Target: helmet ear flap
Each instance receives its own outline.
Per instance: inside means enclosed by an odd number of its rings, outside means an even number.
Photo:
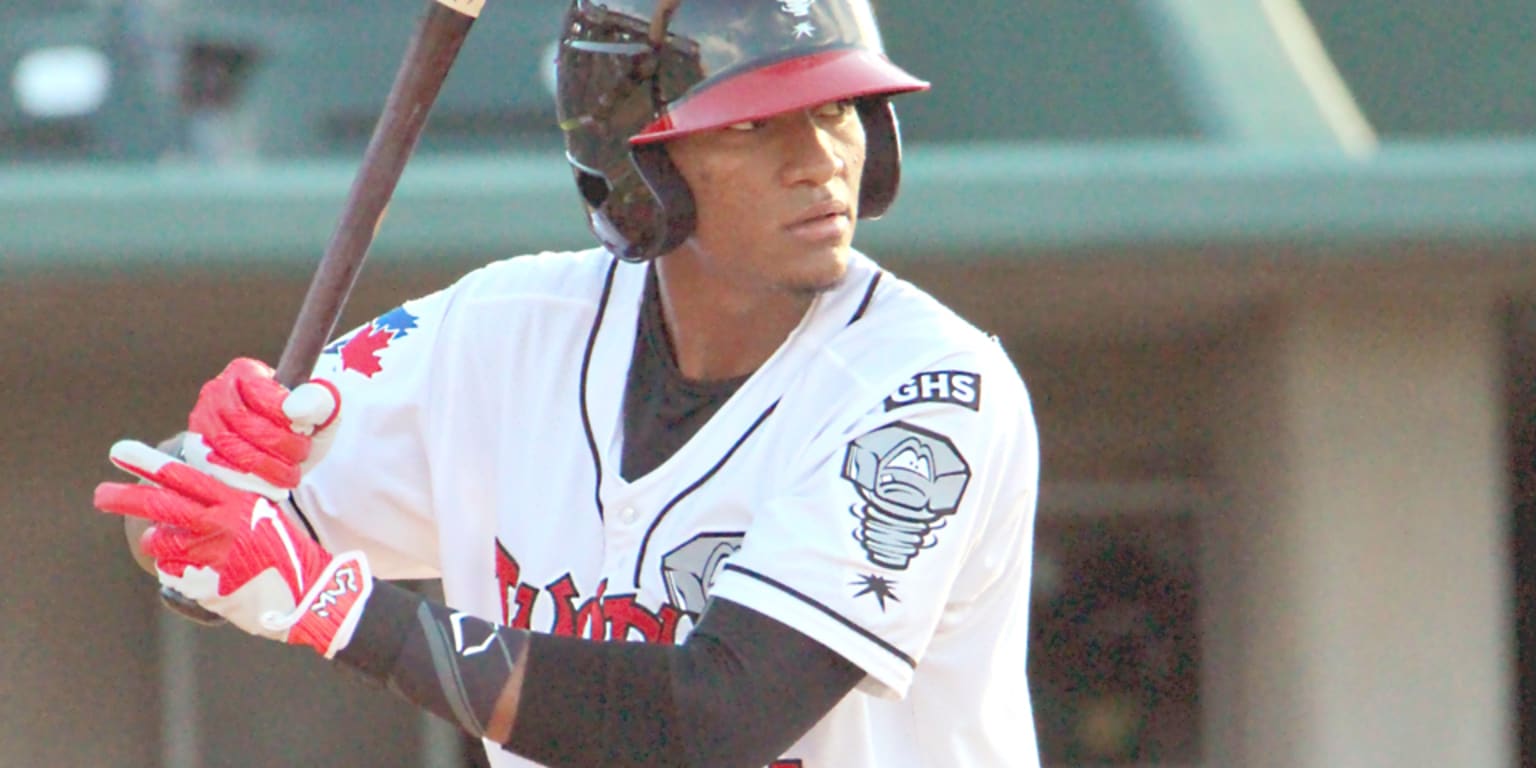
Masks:
[[[670,158],[663,143],[657,143],[631,147],[631,159],[641,178],[651,193],[658,208],[656,219],[659,230],[649,243],[631,249],[633,253],[623,255],[627,260],[641,261],[662,255],[680,246],[693,234],[696,222],[696,210],[695,199],[682,175]]]
[[[858,214],[860,219],[874,219],[883,215],[895,199],[900,183],[901,154],[899,129],[893,106],[888,98],[883,96],[860,99],[855,103],[865,131],[866,151],[865,163],[862,173]]]

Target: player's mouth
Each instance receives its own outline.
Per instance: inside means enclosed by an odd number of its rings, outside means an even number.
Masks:
[[[852,229],[852,223],[848,204],[834,199],[815,204],[801,211],[784,229],[798,239],[814,243],[844,239]]]

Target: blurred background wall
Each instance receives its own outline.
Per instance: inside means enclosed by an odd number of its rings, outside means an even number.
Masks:
[[[1423,0],[999,0],[955,6],[906,0],[877,2],[891,56],[936,86],[898,104],[907,143],[903,195],[886,219],[861,225],[858,245],[1001,337],[1030,385],[1042,431],[1043,471],[1030,668],[1048,765],[1173,767],[1508,766],[1536,764],[1536,275],[1536,6],[1525,0],[1454,4]],[[421,5],[397,0],[340,9],[314,2],[98,0],[0,3],[0,391],[5,394],[0,549],[0,766],[471,765],[477,756],[448,730],[319,661],[223,629],[196,629],[157,607],[152,580],[129,562],[118,526],[88,505],[113,439],[160,437],[177,429],[201,382],[236,354],[276,359]],[[404,180],[349,308],[349,326],[495,258],[590,243],[558,146],[546,65],[561,3],[491,5],[472,34]]]

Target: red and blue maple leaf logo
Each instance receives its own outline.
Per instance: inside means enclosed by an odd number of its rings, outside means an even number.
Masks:
[[[385,313],[364,326],[351,336],[337,341],[324,350],[326,354],[340,354],[342,370],[352,370],[370,378],[384,368],[379,354],[396,339],[405,337],[412,330],[418,327],[417,318],[402,306]]]

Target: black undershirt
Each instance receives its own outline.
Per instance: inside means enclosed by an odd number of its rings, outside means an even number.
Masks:
[[[624,431],[620,475],[631,482],[660,466],[695,434],[748,377],[744,376],[714,381],[693,381],[685,378],[678,367],[665,324],[655,267],[651,266],[648,271],[639,317],[632,359],[626,383],[623,409]]]

